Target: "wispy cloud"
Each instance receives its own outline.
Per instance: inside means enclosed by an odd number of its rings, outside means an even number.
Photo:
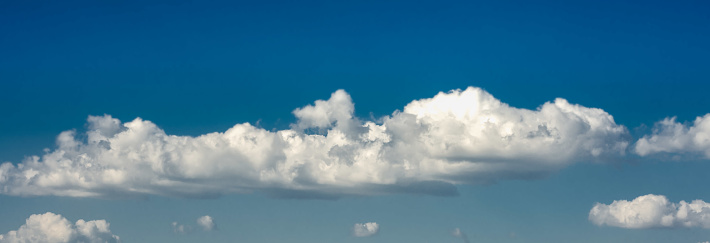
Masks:
[[[204,231],[212,231],[217,229],[217,226],[212,217],[208,215],[203,216],[199,217],[195,221],[199,227]],[[193,226],[187,225],[177,222],[172,222],[171,225],[174,233],[179,234],[186,234],[193,233]]]
[[[379,232],[379,225],[375,222],[369,222],[365,223],[356,223],[353,227],[353,235],[357,237],[368,237],[374,235]]]
[[[342,90],[335,91],[328,100],[320,100],[294,111],[297,121],[288,130],[270,131],[245,123],[236,125],[224,132],[208,133],[197,137],[169,135],[152,122],[138,118],[125,123],[108,115],[88,117],[88,132],[78,136],[75,131],[62,132],[57,139],[57,148],[41,156],[33,156],[18,164],[7,163],[0,165],[0,193],[20,196],[47,195],[82,197],[112,197],[158,195],[185,197],[207,197],[260,190],[277,196],[296,197],[336,197],[342,195],[370,195],[396,193],[422,193],[438,195],[456,195],[455,184],[479,184],[504,179],[527,179],[541,177],[578,161],[603,160],[623,155],[630,139],[626,128],[615,123],[612,116],[600,109],[583,107],[559,98],[532,110],[511,107],[480,88],[471,88],[438,94],[432,98],[414,100],[403,108],[375,122],[361,120],[354,116],[354,105],[349,94]]]
[[[174,233],[179,234],[185,234],[190,233],[192,232],[192,228],[189,226],[184,225],[177,222],[172,222],[171,225]]]
[[[456,228],[452,231],[452,235],[458,238],[463,239],[461,240],[465,243],[469,243],[470,242],[467,236],[464,232],[459,229],[461,228]]]

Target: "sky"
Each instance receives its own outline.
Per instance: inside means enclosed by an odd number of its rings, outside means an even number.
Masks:
[[[258,1],[134,1],[112,2],[80,1],[0,1],[0,139],[0,243],[11,242],[693,242],[710,242],[710,167],[710,32],[708,3],[701,1],[417,1]]]

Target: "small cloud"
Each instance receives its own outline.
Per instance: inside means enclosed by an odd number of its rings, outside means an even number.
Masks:
[[[216,225],[214,222],[212,217],[208,215],[204,215],[206,216],[199,217],[197,220],[198,225],[200,225],[203,229],[205,231],[211,231],[215,229],[216,229]]]
[[[590,210],[589,219],[593,224],[633,229],[658,228],[677,228],[682,227],[689,228],[698,227],[710,230],[710,204],[700,200],[695,200],[689,203],[685,201],[681,201],[677,203],[670,202],[665,196],[649,194],[650,195],[639,196],[631,201],[623,200],[615,200],[609,205],[598,203]]]
[[[464,243],[468,243],[470,242],[467,236],[464,232],[459,229],[461,228],[456,228],[452,231],[452,235],[458,238],[460,238],[462,239]]]
[[[91,242],[97,242],[116,243],[120,242],[120,238],[112,234],[109,228],[110,224],[104,220],[95,220],[87,221],[80,219],[73,224],[61,215],[48,212],[44,214],[35,214],[26,219],[26,223],[17,230],[10,231],[5,234],[0,234],[0,243],[34,243],[57,242],[68,243]]]
[[[171,225],[173,229],[173,232],[177,234],[185,234],[191,232],[191,227],[180,224],[177,222],[172,222]]]
[[[680,160],[680,154],[700,155],[710,159],[710,130],[710,112],[702,117],[698,117],[692,122],[687,122],[681,123],[676,121],[676,117],[670,117],[656,123],[654,127],[651,135],[645,135],[636,142],[633,148],[635,153],[641,156],[645,156],[660,153],[667,153],[672,155],[671,159],[676,160]]]
[[[217,227],[212,217],[208,215],[198,217],[196,221],[199,227],[200,228],[201,228],[205,231],[211,231],[216,229]],[[177,222],[172,222],[171,225],[174,233],[179,234],[188,234],[193,232],[194,227],[189,225],[185,225]]]
[[[353,235],[357,237],[368,237],[378,233],[379,229],[379,225],[375,222],[370,222],[366,223],[356,223],[353,228]]]

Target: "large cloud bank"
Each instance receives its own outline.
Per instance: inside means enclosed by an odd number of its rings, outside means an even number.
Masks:
[[[210,133],[195,137],[169,135],[152,122],[138,118],[128,122],[122,122],[108,115],[88,117],[88,132],[79,136],[73,131],[62,132],[57,139],[57,148],[41,156],[33,156],[18,164],[7,163],[0,165],[0,193],[25,196],[44,195],[83,197],[101,197],[163,195],[185,197],[201,197],[258,190],[277,196],[299,197],[307,196],[367,195],[393,193],[423,193],[441,195],[456,194],[455,184],[480,184],[502,179],[523,179],[543,176],[575,162],[607,159],[623,154],[629,143],[628,131],[603,110],[574,104],[560,98],[531,110],[511,107],[481,89],[471,88],[438,94],[432,98],[416,100],[376,122],[354,118],[354,105],[349,94],[342,90],[335,91],[328,100],[320,100],[294,111],[297,121],[288,130],[271,131],[256,127],[248,123],[238,124],[224,132]]]
[[[710,229],[710,204],[700,200],[695,200],[689,203],[684,201],[677,203],[670,202],[665,196],[649,194],[637,198],[631,201],[623,200],[614,201],[609,205],[598,203],[592,208],[589,214],[589,220],[595,224],[634,229],[651,228],[692,227],[698,227]]]
[[[704,155],[706,158],[710,158],[710,114],[706,114],[705,116],[696,118],[692,125],[676,122],[676,118],[667,118],[657,123],[653,130],[653,134],[644,137],[638,140],[634,148],[636,153],[642,156],[657,153],[698,153]]]
[[[17,230],[0,235],[0,243],[97,243],[107,243],[120,242],[119,237],[112,234],[109,228],[109,224],[104,220],[99,220],[85,221],[81,219],[73,224],[60,215],[49,212],[42,214],[37,214],[31,215],[21,227]]]

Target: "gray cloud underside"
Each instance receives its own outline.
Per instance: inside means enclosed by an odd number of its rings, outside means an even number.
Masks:
[[[156,195],[184,197],[210,197],[224,194],[260,191],[277,196],[330,198],[346,195],[369,195],[399,193],[419,193],[439,195],[456,195],[455,184],[481,184],[503,179],[527,179],[544,176],[579,161],[600,161],[624,155],[631,140],[627,128],[615,123],[613,117],[603,110],[574,104],[560,98],[532,110],[511,107],[481,89],[472,87],[438,94],[432,98],[416,100],[376,122],[360,120],[353,115],[354,105],[349,94],[342,90],[335,91],[328,100],[318,100],[313,104],[294,110],[297,121],[288,130],[270,131],[245,123],[236,125],[224,132],[210,133],[195,137],[169,135],[152,122],[138,118],[128,122],[122,122],[108,115],[89,117],[87,134],[79,136],[73,131],[62,132],[57,138],[57,147],[43,155],[29,157],[19,164],[5,163],[0,166],[0,194],[25,196],[48,195],[80,197],[122,197]]]

